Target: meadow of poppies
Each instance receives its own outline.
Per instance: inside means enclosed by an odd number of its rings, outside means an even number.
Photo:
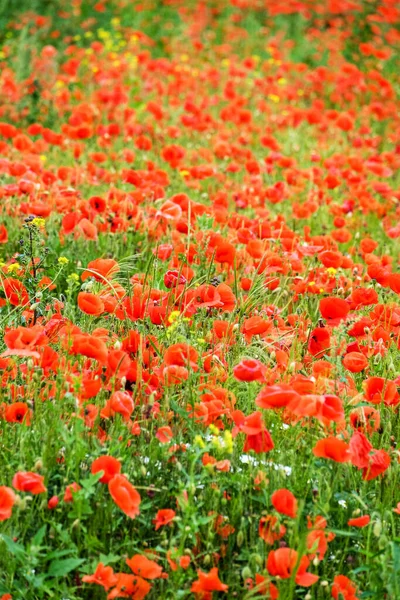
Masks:
[[[2,8],[0,40],[0,600],[227,599],[400,600],[400,108],[400,5],[394,0],[112,0],[22,1]]]

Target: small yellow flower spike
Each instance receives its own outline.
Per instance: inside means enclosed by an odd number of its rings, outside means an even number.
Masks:
[[[63,265],[67,265],[69,263],[69,259],[63,256],[60,256],[58,259],[58,264]]]
[[[200,435],[196,435],[194,439],[194,441],[195,445],[202,449],[205,448],[205,443],[201,436]]]
[[[168,318],[168,322],[171,324],[172,324],[178,320],[180,316],[180,311],[179,311],[175,310],[177,311],[172,311]]]
[[[19,263],[13,263],[7,266],[7,272],[9,273],[13,273],[19,270],[21,267]]]
[[[229,454],[232,454],[233,452],[233,442],[232,433],[228,430],[227,429],[224,433],[223,440],[224,438],[224,444],[226,449]]]
[[[36,217],[31,222],[31,223],[40,229],[44,229],[45,225],[45,219]]]
[[[331,267],[330,267],[326,269],[328,274],[334,276],[336,274],[337,270],[335,268]]]

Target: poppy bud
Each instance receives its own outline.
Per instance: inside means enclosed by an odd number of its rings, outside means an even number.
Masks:
[[[387,548],[389,543],[389,542],[388,538],[384,535],[382,536],[381,536],[378,542],[378,546],[380,550],[383,550]]]
[[[244,539],[244,534],[242,530],[240,530],[237,535],[236,542],[239,548],[243,545]],[[250,576],[249,574],[248,576]]]
[[[58,505],[59,501],[59,500],[58,496],[52,496],[54,497],[50,498],[47,504],[48,509],[52,510],[53,509]]]
[[[249,567],[247,566],[246,566],[242,569],[241,574],[242,577],[244,581],[245,580],[252,577],[252,573]]]
[[[261,554],[255,554],[251,555],[251,560],[254,561],[255,564],[259,566],[263,565],[263,558],[259,555]]]
[[[375,537],[379,538],[382,532],[382,522],[379,520],[377,520],[374,525],[373,529],[373,533]]]

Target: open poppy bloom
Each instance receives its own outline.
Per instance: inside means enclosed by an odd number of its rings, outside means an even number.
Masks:
[[[290,402],[292,402],[300,398],[299,394],[289,386],[285,384],[268,386],[267,386],[260,391],[255,401],[257,406],[267,409],[282,408],[288,406]]]
[[[349,352],[344,356],[343,361],[343,366],[348,370],[353,373],[358,373],[363,371],[368,365],[368,360],[365,355],[359,352]]]
[[[278,518],[272,515],[270,515],[261,518],[259,524],[259,536],[264,540],[267,545],[273,545],[276,541],[280,539],[285,535],[286,531],[286,527],[280,524]]]
[[[102,586],[106,591],[117,583],[118,579],[113,570],[111,566],[104,566],[103,563],[99,563],[96,568],[95,572],[91,575],[87,575],[82,577],[82,582],[87,583],[96,584]]]
[[[144,579],[136,575],[132,575],[123,573],[116,573],[116,583],[113,584],[111,590],[107,596],[107,600],[113,600],[117,598],[133,598],[136,600],[143,600],[151,590],[152,586]]]
[[[121,469],[121,464],[119,460],[111,456],[101,456],[93,461],[91,468],[91,472],[94,474],[103,471],[103,474],[99,480],[102,483],[108,484],[111,479],[116,475],[120,473]]]
[[[328,297],[320,300],[320,310],[322,317],[326,319],[329,325],[338,325],[342,320],[346,319],[350,309],[349,303],[347,301],[337,297]]]
[[[128,516],[133,519],[140,513],[139,506],[140,506],[141,498],[139,494],[132,484],[122,474],[117,474],[109,481],[108,486],[109,492],[117,506]]]
[[[78,305],[80,309],[83,312],[90,315],[97,316],[101,315],[104,311],[105,307],[104,303],[100,297],[88,292],[80,292],[78,295]]]
[[[218,568],[212,568],[208,574],[200,570],[198,572],[198,579],[192,584],[191,588],[191,592],[193,593],[200,599],[206,600],[206,599],[210,598],[210,592],[219,591],[224,592],[228,592],[228,585],[222,583],[218,576]]]
[[[258,380],[262,381],[264,377],[266,370],[266,366],[259,361],[255,359],[242,359],[242,361],[235,366],[233,370],[234,377],[240,381],[254,381]]]
[[[308,345],[308,349],[311,354],[317,358],[324,356],[325,354],[329,354],[331,343],[331,337],[328,329],[326,328],[319,327],[312,330],[310,334]]]
[[[155,519],[153,519],[153,522],[155,526],[156,531],[161,527],[168,525],[172,523],[176,515],[175,511],[171,509],[162,509],[157,512]]]
[[[395,382],[379,377],[370,377],[364,381],[364,386],[366,399],[373,404],[379,404],[382,402],[387,405],[394,405],[398,403],[400,399]]]
[[[40,494],[46,492],[47,490],[43,483],[44,477],[36,473],[30,472],[18,472],[14,475],[12,483],[13,487],[19,491],[28,492],[34,495]]]
[[[369,515],[365,515],[363,516],[362,516],[350,519],[347,523],[350,526],[357,527],[361,528],[367,526],[370,522],[371,519]]]
[[[15,494],[12,489],[6,486],[0,486],[0,521],[4,521],[10,518],[12,514],[12,509],[15,502]]]
[[[290,548],[280,548],[277,550],[269,552],[267,560],[267,569],[271,576],[278,576],[283,579],[290,579],[295,572],[295,581],[299,586],[309,587],[318,581],[319,577],[308,572],[307,572],[310,562],[307,556],[302,556],[299,562],[298,559],[298,552]]]
[[[317,457],[324,458],[340,463],[348,462],[350,460],[349,453],[349,447],[347,443],[335,437],[327,437],[329,438],[322,439],[317,442],[313,450],[313,454]]]
[[[10,304],[14,306],[26,306],[29,302],[29,296],[26,288],[22,282],[14,278],[9,277],[9,278],[3,280],[2,283],[6,297]]]
[[[137,554],[126,560],[126,563],[135,574],[145,579],[156,579],[162,576],[162,568],[155,561],[151,560],[144,555]]]
[[[357,593],[357,589],[354,583],[347,577],[343,575],[336,575],[334,578],[332,588],[332,597],[336,600],[341,600],[342,597],[345,600],[360,600],[356,595]]]
[[[67,503],[72,503],[74,500],[74,494],[75,494],[81,489],[82,489],[80,485],[76,482],[72,482],[74,483],[67,485],[67,486],[65,490],[63,501]]]
[[[274,507],[279,513],[283,514],[292,518],[296,518],[297,512],[297,501],[295,497],[289,490],[285,489],[279,489],[274,492],[271,497],[271,501]]]
[[[274,448],[274,444],[272,438],[263,421],[261,412],[257,411],[246,417],[241,411],[236,410],[232,414],[236,426],[233,431],[233,436],[236,436],[240,432],[245,434],[246,438],[243,450],[245,452],[252,450],[257,453],[268,452]]]
[[[4,416],[5,420],[10,423],[25,423],[25,425],[30,425],[31,421],[32,413],[27,404],[23,402],[17,402],[6,406]]]

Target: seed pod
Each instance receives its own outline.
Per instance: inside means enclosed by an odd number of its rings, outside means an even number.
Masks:
[[[242,530],[240,530],[237,535],[236,541],[239,548],[243,545],[244,539],[244,534]]]

